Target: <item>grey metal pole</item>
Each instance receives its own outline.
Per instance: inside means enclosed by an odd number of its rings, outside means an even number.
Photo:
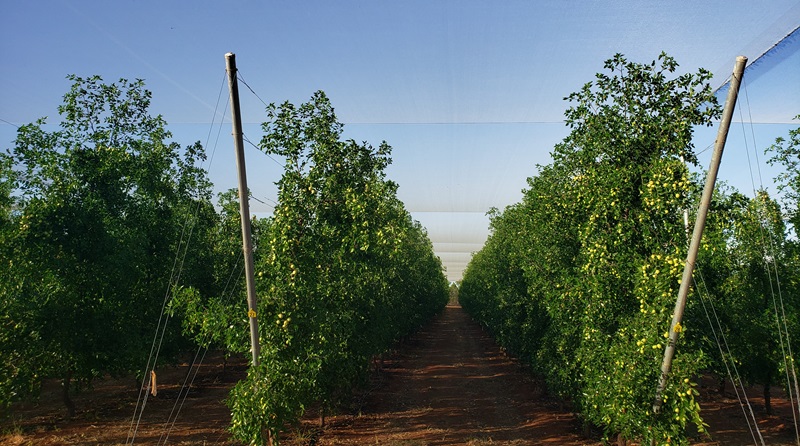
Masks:
[[[702,235],[715,185],[717,175],[736,101],[741,80],[747,60],[746,56],[738,56],[734,68],[723,114],[714,149],[689,248],[678,295],[669,332],[669,340],[665,349],[659,381],[653,406],[653,412],[657,415],[661,411],[663,393],[674,355],[678,334],[683,330],[680,325],[684,311]]]
[[[248,315],[250,327],[252,359],[253,366],[258,366],[260,353],[259,334],[257,315],[257,303],[254,280],[253,250],[251,234],[251,227],[249,205],[249,196],[247,182],[239,99],[235,59],[235,54],[228,52],[225,56],[231,102],[233,135],[238,173],[238,184],[245,270],[248,307]]]

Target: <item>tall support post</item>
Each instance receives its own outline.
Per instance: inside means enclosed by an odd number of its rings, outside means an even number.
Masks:
[[[254,270],[253,251],[249,205],[249,194],[247,183],[239,98],[235,54],[225,53],[232,114],[232,127],[238,174],[238,187],[244,258],[248,307],[248,315],[250,327],[252,359],[253,366],[258,366],[260,353],[259,334],[257,315],[257,303],[254,280]]]
[[[731,79],[725,106],[714,149],[689,248],[677,299],[669,332],[669,338],[665,351],[653,408],[655,414],[659,414],[663,402],[662,397],[674,355],[678,334],[682,331],[681,322],[700,244],[720,164],[742,77],[747,60],[746,56],[738,56],[735,65]]]

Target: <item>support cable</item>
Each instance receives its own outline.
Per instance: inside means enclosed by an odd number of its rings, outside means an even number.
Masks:
[[[153,341],[144,371],[144,376],[151,376],[147,381],[147,386],[143,384],[139,390],[139,394],[125,444],[134,444],[136,435],[150,394],[145,390],[152,386],[152,375],[148,375],[148,371],[156,366],[170,317],[165,311],[175,286],[179,283],[186,257],[188,253],[190,243],[200,206],[202,200],[198,200],[194,212],[186,217],[183,224],[170,276],[165,293]],[[225,78],[223,76],[223,82],[218,96],[217,107],[218,107]],[[212,129],[217,115],[217,109],[215,109],[212,120],[211,127]],[[211,156],[212,160],[216,148],[216,144]],[[211,131],[209,131],[209,140]],[[187,235],[187,226],[189,229]]]
[[[721,323],[711,299],[701,270],[702,262],[698,259],[695,266],[692,277],[694,288],[699,297],[710,326],[728,376],[734,387],[734,391],[748,426],[754,444],[764,446],[765,444],[757,423],[753,410],[734,360]],[[663,238],[661,229],[653,224],[652,229],[658,240],[659,245],[666,247],[670,246],[678,250],[682,249],[672,241]],[[704,289],[711,309],[711,315],[708,311],[705,300],[694,274],[699,274],[701,285]],[[712,313],[716,322],[716,329],[711,317]]]
[[[157,444],[162,444],[166,445],[170,435],[178,419],[190,391],[207,354],[210,346],[210,334],[208,334],[200,342],[192,361],[189,365],[189,369],[177,397],[172,409],[163,427],[163,431],[159,439]],[[222,293],[223,298],[220,300],[224,303],[230,302],[236,291],[234,284],[239,282],[244,270],[240,265],[243,259],[243,252],[240,252],[236,262],[232,269]],[[231,280],[235,274],[237,279]],[[206,343],[206,347],[201,346]]]
[[[707,286],[701,271],[696,270],[707,297],[704,299],[699,287],[695,278],[693,276],[693,281],[711,329],[729,378],[733,384],[735,393],[745,418],[754,443],[764,445],[764,440],[757,423],[757,421],[736,365],[721,323],[712,300],[708,291]],[[711,308],[711,313],[709,313],[705,300],[707,299]],[[713,314],[714,321],[712,321],[711,314]],[[726,359],[726,352],[730,362]],[[719,331],[719,337],[717,334],[717,328]],[[758,442],[756,438],[756,433],[758,436]],[[733,367],[733,373],[730,372]]]
[[[247,138],[246,134],[243,134],[243,140],[258,150],[265,155],[274,162],[274,163],[282,168],[285,166],[278,161],[274,158],[274,157],[267,153],[262,151],[262,149],[257,145],[252,142]]]
[[[269,106],[247,83],[243,78],[241,74],[241,70],[237,69],[237,77],[259,100],[265,107],[269,107]]]
[[[766,231],[765,225],[769,225],[769,220],[762,217],[765,211],[760,205],[755,211],[761,211],[762,215],[756,215],[758,221],[760,241],[764,256],[764,267],[768,277],[773,305],[786,378],[787,392],[791,408],[796,439],[800,445],[800,428],[798,424],[798,412],[800,412],[800,405],[795,411],[795,398],[800,403],[800,391],[797,380],[796,371],[783,299],[777,262],[777,249],[774,239]],[[757,146],[747,86],[744,81],[745,97],[749,121],[745,121],[742,112],[742,108],[739,109],[742,127],[754,201],[758,199],[758,190],[765,190],[758,157]],[[757,189],[749,153],[750,149],[747,142],[746,123],[749,123],[758,177],[759,188]],[[794,379],[790,379],[790,372]],[[791,384],[794,380],[794,388]]]

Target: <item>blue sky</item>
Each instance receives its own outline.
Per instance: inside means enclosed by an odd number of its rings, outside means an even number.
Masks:
[[[231,1],[20,1],[0,0],[0,51],[5,64],[0,74],[0,120],[0,147],[11,146],[16,126],[46,115],[56,124],[56,109],[69,85],[66,74],[101,75],[107,80],[143,78],[153,93],[152,110],[163,115],[179,142],[206,141],[214,119],[214,107],[224,79],[224,53],[235,52],[240,73],[265,102],[303,102],[320,88],[329,95],[345,128],[345,136],[377,144],[384,139],[394,147],[394,163],[387,173],[400,184],[400,198],[427,229],[453,280],[458,279],[470,253],[480,248],[487,234],[486,210],[519,201],[527,177],[536,173],[535,165],[549,162],[549,151],[567,132],[562,123],[566,95],[590,81],[606,59],[619,51],[635,61],[650,62],[663,50],[676,58],[685,72],[704,67],[714,72],[713,86],[722,85],[739,53],[754,59],[800,24],[800,1],[777,0],[755,4],[751,1],[660,2],[622,1],[405,1]],[[734,127],[720,175],[745,192],[752,190],[746,148],[760,155],[763,183],[772,189],[773,171],[764,165],[763,148],[792,128],[791,118],[800,112],[800,52],[797,37],[750,69],[742,118],[753,127]],[[251,189],[265,204],[253,202],[254,211],[268,213],[281,168],[251,147],[247,153]],[[213,136],[209,149],[215,151],[209,170],[218,190],[235,187],[230,131],[226,121],[217,145]],[[247,137],[257,142],[264,114],[262,102],[242,87],[242,109]],[[713,143],[717,128],[699,131],[695,142],[699,151]]]

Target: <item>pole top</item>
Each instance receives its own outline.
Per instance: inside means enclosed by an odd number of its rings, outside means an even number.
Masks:
[[[746,63],[748,59],[746,56],[742,55],[738,56],[737,55],[736,61],[739,62],[744,62]]]
[[[226,66],[226,71],[228,71],[231,73],[235,73],[236,71],[236,63],[235,54],[231,52],[229,52],[225,54]]]

